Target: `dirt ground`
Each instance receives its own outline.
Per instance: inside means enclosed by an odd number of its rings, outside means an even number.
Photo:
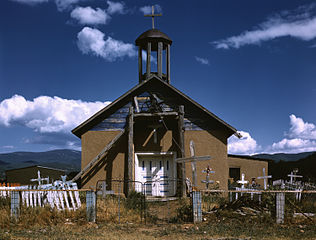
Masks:
[[[256,223],[253,225],[236,223],[236,225],[230,221],[226,222],[225,220],[214,223],[186,224],[163,224],[159,225],[155,224],[133,224],[129,223],[115,224],[105,224],[85,223],[80,225],[69,222],[52,226],[30,226],[27,228],[12,225],[5,229],[0,229],[0,239],[77,239],[85,239],[89,240],[106,239],[120,240],[127,239],[190,239],[218,239],[222,240],[253,239],[316,239],[316,228],[315,224],[303,225],[279,225],[273,224],[269,225]]]

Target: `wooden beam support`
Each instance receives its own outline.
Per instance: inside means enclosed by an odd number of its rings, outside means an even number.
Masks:
[[[180,158],[184,158],[185,156],[184,137],[184,107],[185,106],[181,105],[179,107],[179,115],[178,124],[179,140],[180,152],[179,156]],[[181,164],[182,182],[182,196],[185,197],[186,195],[186,178],[185,167],[185,163],[183,163]]]
[[[166,67],[167,69],[166,68],[167,77],[167,81],[170,85],[170,44],[167,45],[166,58]]]
[[[138,55],[138,62],[139,78],[139,83],[143,82],[142,81],[143,76],[142,71],[142,50],[141,46],[139,46]]]
[[[209,156],[192,156],[194,157],[182,158],[177,158],[176,161],[178,163],[191,162],[198,161],[202,161],[209,160],[212,158]]]
[[[161,78],[162,78],[162,56],[163,44],[162,42],[158,42],[158,51],[157,56],[158,54],[157,59],[157,65],[158,77]]]
[[[131,181],[135,180],[133,179],[134,165],[134,146],[133,137],[134,129],[133,131],[134,119],[134,111],[133,106],[131,106],[129,107],[128,124],[128,129],[127,127],[128,133],[128,178],[127,180]],[[127,193],[132,190],[132,184],[128,184],[128,188]]]
[[[151,42],[148,42],[147,45],[147,54],[146,69],[146,78],[147,80],[150,76],[151,72]]]
[[[101,159],[104,155],[118,140],[125,132],[125,129],[119,133],[102,151],[93,159],[87,164],[85,168],[78,173],[72,180],[73,182],[77,180],[91,168],[97,161]]]
[[[165,116],[176,116],[180,115],[176,112],[160,112],[156,113],[135,113],[134,115],[135,119],[137,117],[150,117]]]
[[[138,114],[140,111],[138,102],[137,97],[136,95],[134,98],[135,109]]]

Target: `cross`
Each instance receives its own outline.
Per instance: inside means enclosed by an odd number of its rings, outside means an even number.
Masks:
[[[215,171],[211,171],[213,170],[209,167],[209,164],[208,167],[204,170],[201,172],[206,173],[206,179],[201,181],[201,182],[206,184],[206,189],[208,189],[208,185],[211,183],[215,183],[214,182],[213,180],[210,180],[210,173],[215,173]]]
[[[290,172],[292,173],[287,175],[290,177],[290,183],[293,184],[294,183],[296,178],[301,178],[304,176],[298,175],[295,174],[299,171],[298,170],[294,170]]]
[[[197,181],[196,166],[196,162],[199,161],[209,160],[212,158],[209,156],[195,156],[195,148],[193,140],[191,140],[190,143],[190,151],[191,157],[185,158],[179,158],[175,160],[178,163],[182,163],[191,162],[192,174],[192,187],[196,187]]]
[[[154,6],[152,6],[152,14],[147,14],[143,16],[148,17],[152,17],[152,29],[154,29],[154,17],[162,16],[162,14],[155,14],[154,11]]]
[[[238,180],[237,183],[242,184],[241,188],[244,189],[245,188],[245,184],[246,184],[249,182],[245,180],[245,175],[246,174],[242,173],[242,177],[241,180]]]
[[[268,189],[267,188],[267,182],[268,178],[272,178],[272,176],[270,175],[266,176],[265,173],[265,168],[263,168],[263,176],[260,176],[256,178],[259,179],[263,179],[264,181],[264,190]]]
[[[29,180],[32,182],[33,182],[37,181],[40,186],[42,183],[42,181],[46,180],[48,184],[49,182],[49,177],[45,178],[41,178],[39,169],[38,172],[38,178]]]

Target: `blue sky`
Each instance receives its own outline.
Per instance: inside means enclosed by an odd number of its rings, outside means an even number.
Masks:
[[[171,49],[171,83],[242,133],[243,138],[238,140],[234,137],[229,138],[229,153],[241,154],[316,151],[316,113],[315,109],[316,89],[316,7],[315,1],[293,0],[238,1],[234,0],[208,1],[159,1],[137,0],[131,1],[81,0],[1,0],[0,5],[0,152],[29,151],[42,151],[59,148],[80,149],[80,140],[71,134],[71,129],[120,96],[138,83],[137,62],[135,40],[141,33],[151,28],[151,19],[143,17],[151,5],[155,5],[156,11],[164,14],[155,21],[157,27],[168,35],[173,41]]]

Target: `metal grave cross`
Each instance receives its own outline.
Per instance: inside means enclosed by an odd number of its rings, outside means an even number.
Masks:
[[[201,171],[204,173],[206,173],[206,179],[201,181],[201,182],[206,184],[206,189],[208,189],[208,185],[211,183],[215,183],[214,182],[213,180],[210,180],[210,173],[215,173],[215,171],[211,171],[213,170],[209,167],[209,164],[208,167],[204,170]]]
[[[40,173],[39,169],[37,173],[38,173],[38,178],[32,179],[29,181],[33,182],[37,181],[40,186],[42,183],[42,181],[46,180],[48,184],[49,182],[49,177],[45,178],[41,178]]]
[[[267,182],[268,178],[272,178],[272,175],[267,175],[266,177],[265,172],[265,168],[263,168],[263,176],[260,176],[256,178],[259,179],[263,179],[264,181],[264,190],[268,189],[267,188]]]
[[[242,177],[241,180],[238,180],[237,183],[241,184],[241,188],[244,189],[245,188],[245,184],[249,183],[247,182],[249,181],[245,180],[245,175],[246,174],[242,173]]]
[[[154,11],[154,6],[152,6],[152,14],[146,14],[143,16],[148,17],[152,17],[152,29],[156,28],[154,26],[154,17],[162,16],[161,12],[160,14],[155,14]]]
[[[191,162],[192,174],[192,187],[196,187],[197,183],[196,163],[198,161],[210,160],[212,158],[209,156],[195,156],[195,148],[193,140],[190,140],[190,151],[191,157],[185,158],[179,158],[175,160],[178,163],[182,163]]]
[[[291,171],[291,174],[288,174],[288,177],[290,177],[290,183],[293,184],[295,182],[296,178],[302,178],[304,177],[300,175],[296,175],[298,171],[299,170],[295,170]]]

